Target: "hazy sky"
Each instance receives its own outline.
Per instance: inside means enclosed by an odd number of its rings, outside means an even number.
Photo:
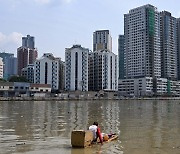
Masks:
[[[159,12],[165,10],[171,12],[173,17],[180,17],[180,1],[176,0],[0,0],[0,52],[4,51],[16,54],[16,51],[19,46],[21,46],[22,36],[26,36],[28,34],[35,37],[35,45],[38,49],[38,57],[42,57],[43,53],[49,52],[53,53],[57,57],[61,57],[64,61],[64,56],[65,48],[69,48],[74,44],[80,44],[84,47],[92,49],[92,36],[94,31],[97,30],[106,29],[110,30],[113,41],[113,52],[117,54],[117,39],[119,34],[123,34],[124,25],[123,21],[124,14],[128,13],[129,10],[146,4],[151,4],[157,7]]]

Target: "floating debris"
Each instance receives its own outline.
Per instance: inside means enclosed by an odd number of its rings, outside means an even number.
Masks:
[[[21,143],[16,143],[16,145],[25,145],[25,142]]]

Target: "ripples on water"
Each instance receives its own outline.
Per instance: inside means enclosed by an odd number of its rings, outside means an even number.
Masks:
[[[129,100],[121,101],[112,101],[59,101],[45,102],[41,101],[35,102],[30,101],[24,102],[0,102],[0,153],[43,153],[88,154],[108,154],[115,153],[113,154],[130,153],[136,154],[153,153],[163,153],[161,154],[178,153],[180,150],[180,101],[127,101]],[[72,149],[70,141],[71,135],[71,131],[75,129],[87,129],[94,121],[98,121],[101,127],[102,132],[109,133],[115,133],[119,135],[118,140],[102,145],[96,145],[90,148],[80,149]]]

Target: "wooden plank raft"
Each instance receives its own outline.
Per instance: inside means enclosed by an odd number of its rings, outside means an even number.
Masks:
[[[109,142],[117,139],[118,137],[118,135],[111,135],[113,136],[109,138],[108,141],[103,141],[105,142]]]
[[[77,130],[73,130],[71,134],[71,144],[73,148],[81,148],[90,147],[90,146],[95,144],[99,144],[100,142],[99,137],[97,141],[98,142],[93,142],[93,133],[91,131]],[[106,143],[114,140],[118,138],[118,135],[112,135],[107,141],[103,141],[103,143]]]
[[[117,139],[118,137],[118,135],[112,135],[107,141],[103,141],[103,143],[106,143]],[[98,138],[98,143],[100,143],[100,140]]]

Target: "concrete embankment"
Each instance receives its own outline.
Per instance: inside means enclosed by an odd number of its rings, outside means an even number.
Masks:
[[[159,97],[143,98],[129,98],[125,97],[127,98],[117,97],[81,97],[83,96],[79,97],[59,97],[55,96],[57,97],[0,97],[0,101],[55,101],[72,100],[83,100],[81,101],[86,100],[180,100],[180,97]]]

